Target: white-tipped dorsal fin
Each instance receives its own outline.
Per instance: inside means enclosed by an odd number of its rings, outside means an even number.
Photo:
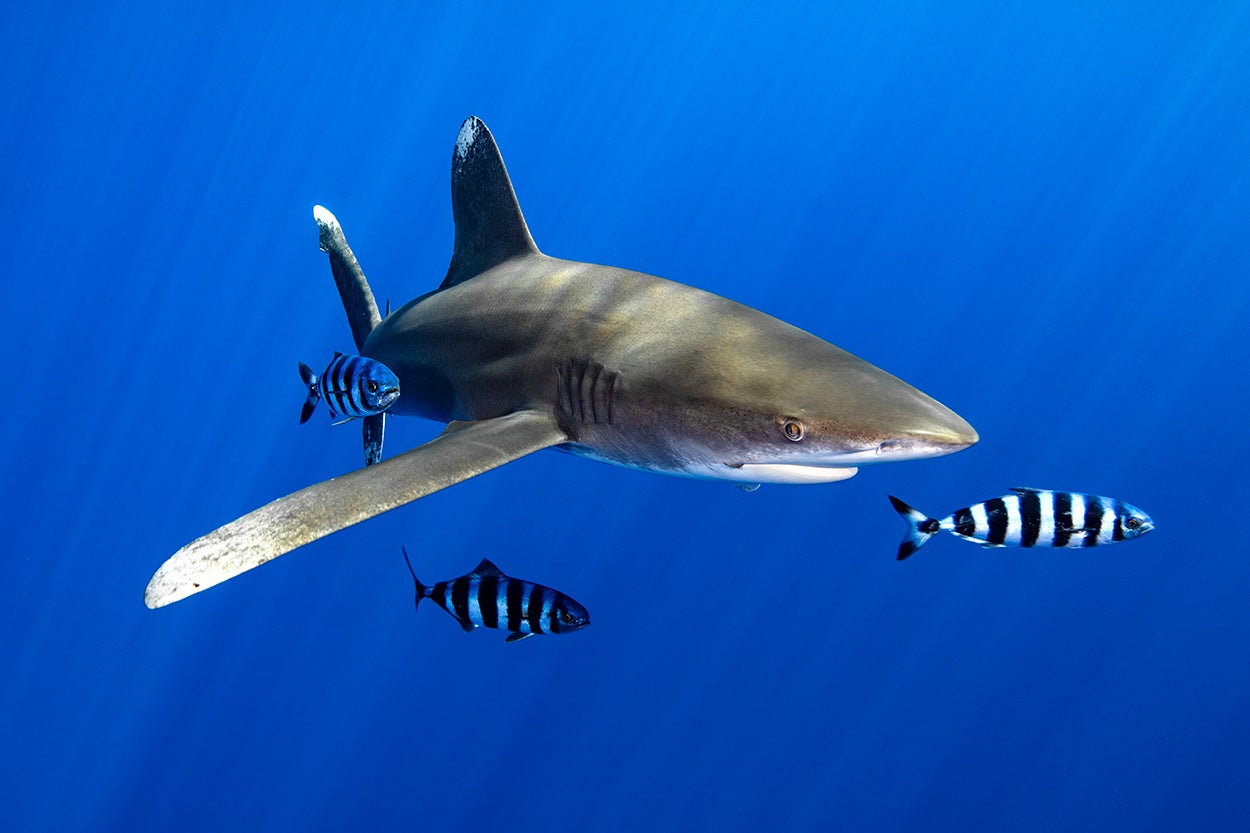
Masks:
[[[451,180],[453,218],[455,227],[455,244],[450,266],[441,288],[454,286],[511,258],[526,254],[537,254],[538,250],[528,230],[503,161],[492,135],[480,119],[471,116],[462,124],[453,153]]]

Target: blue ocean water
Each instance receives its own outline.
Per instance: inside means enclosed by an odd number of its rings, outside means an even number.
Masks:
[[[1243,3],[888,2],[651,5],[274,3],[5,5],[0,10],[0,65],[8,82],[0,145],[9,398],[1,447],[5,517],[0,565],[0,829],[19,831],[490,829],[671,830],[1233,830],[1250,815],[1250,632],[1245,534],[1250,287],[1250,7]],[[743,301],[825,337],[942,399],[979,429],[982,443],[952,458],[867,468],[847,483],[756,491],[619,469],[542,452],[335,536],[183,602],[152,612],[141,601],[147,578],[177,547],[268,500],[360,465],[359,431],[320,416],[301,428],[298,361],[318,365],[352,344],[310,213],[317,202],[337,213],[378,297],[397,305],[439,284],[452,246],[447,170],[457,127],[474,113],[497,138],[538,246],[550,254],[658,273]],[[938,514],[1023,484],[1115,495],[1150,510],[1159,528],[1136,543],[1093,551],[983,550],[944,536],[902,565],[893,559],[903,529],[886,493]],[[461,575],[483,558],[578,597],[594,618],[585,632],[506,645],[496,631],[465,633],[433,605],[414,612],[401,543],[429,580]],[[442,426],[393,419],[387,452],[419,445]]]

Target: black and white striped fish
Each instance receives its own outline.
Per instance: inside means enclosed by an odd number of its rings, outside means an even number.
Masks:
[[[349,419],[374,415],[385,411],[400,394],[398,378],[387,366],[376,360],[356,355],[347,355],[337,352],[319,378],[304,362],[299,364],[300,376],[310,391],[301,411],[300,424],[307,422],[320,399],[325,398],[332,420],[339,421],[339,416]]]
[[[552,634],[572,632],[590,624],[588,611],[572,598],[549,587],[504,575],[490,560],[484,558],[472,572],[455,579],[427,586],[418,581],[405,548],[404,556],[413,578],[416,591],[416,606],[425,598],[431,598],[458,621],[466,633],[480,625],[510,631],[505,642],[513,642],[535,634]]]
[[[1086,494],[1013,487],[1011,494],[959,509],[944,519],[931,518],[893,496],[889,496],[894,507],[911,527],[899,548],[898,561],[907,558],[940,531],[945,530],[958,537],[978,542],[987,547],[1035,547],[1082,548],[1128,540],[1149,532],[1154,527],[1151,518],[1140,509],[1118,499]]]

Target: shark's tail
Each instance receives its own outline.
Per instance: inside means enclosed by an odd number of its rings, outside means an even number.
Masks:
[[[421,583],[416,576],[405,547],[401,545],[401,549],[413,579],[415,590],[415,600],[414,607],[419,606],[419,602],[428,595],[428,588]]]
[[[922,546],[941,529],[940,521],[930,517],[912,507],[903,501],[891,495],[889,499],[896,510],[909,526],[908,532],[900,544],[897,559],[901,561],[911,555]]]
[[[358,351],[362,350],[367,336],[382,320],[376,302],[363,271],[349,246],[339,223],[332,213],[320,205],[315,205],[313,211],[315,220],[318,226],[320,247],[328,256],[332,272]],[[385,414],[376,414],[362,419],[362,435],[366,465],[372,465],[380,461],[385,427]]]
[[[300,424],[306,423],[313,413],[320,398],[320,394],[317,385],[318,380],[316,374],[305,363],[299,362],[299,372],[302,380],[309,390],[308,396],[301,411]]]

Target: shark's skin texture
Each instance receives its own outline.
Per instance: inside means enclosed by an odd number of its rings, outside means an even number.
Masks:
[[[762,483],[823,483],[849,478],[864,464],[936,457],[964,449],[979,439],[971,426],[949,409],[904,382],[821,339],[757,310],[702,290],[630,270],[551,258],[539,252],[529,234],[495,141],[481,120],[470,118],[462,126],[452,157],[452,202],[456,233],[452,263],[442,285],[383,318],[335,217],[319,205],[314,213],[360,353],[385,363],[399,377],[402,393],[388,413],[416,416],[452,423],[438,439],[385,462],[306,488],[228,524],[181,549],[156,572],[144,596],[149,608],[167,605],[336,531],[543,448],[551,447],[621,466],[682,476],[735,482],[747,488]],[[381,427],[374,425],[372,438],[380,455]]]

